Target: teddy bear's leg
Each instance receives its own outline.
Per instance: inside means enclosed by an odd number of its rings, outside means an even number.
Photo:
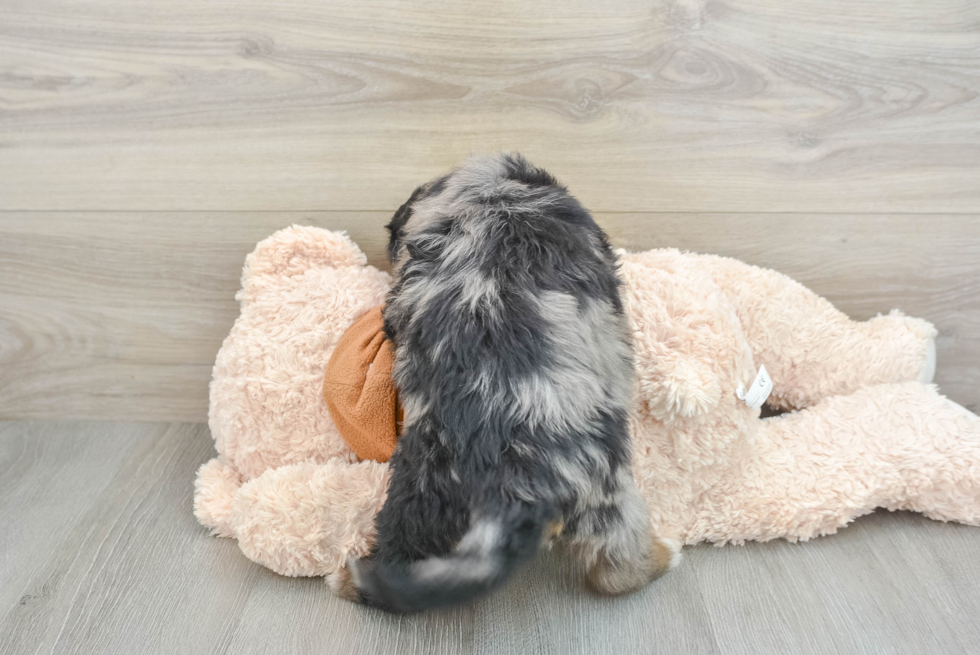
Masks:
[[[755,458],[727,484],[722,480],[717,498],[704,498],[707,507],[724,507],[726,511],[705,510],[701,521],[707,539],[718,542],[787,538],[794,541],[832,533],[852,520],[879,508],[915,510],[935,519],[980,525],[980,418],[942,397],[931,386],[909,382],[868,387],[850,395],[831,397],[808,409],[765,420],[754,441]]]
[[[934,414],[922,430],[932,437],[931,441],[947,458],[933,464],[931,479],[923,479],[923,471],[916,471],[910,467],[910,476],[915,486],[907,499],[884,506],[892,510],[906,509],[920,512],[932,519],[980,525],[980,417],[929,389],[920,393],[919,401],[923,410],[930,406],[935,407]],[[909,402],[905,408],[911,416],[919,413],[915,404]]]
[[[769,405],[789,409],[808,407],[829,396],[847,394],[869,385],[910,381],[931,382],[935,369],[935,328],[927,321],[906,316],[897,311],[863,322],[852,321],[829,302],[788,277],[774,271],[749,265],[733,259],[705,255],[697,257],[730,299],[738,315],[757,365],[764,365],[775,383]]]

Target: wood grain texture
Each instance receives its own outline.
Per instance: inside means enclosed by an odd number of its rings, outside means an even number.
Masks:
[[[727,652],[781,653],[969,653],[976,649],[978,627],[975,622],[963,622],[959,619],[977,610],[977,598],[950,578],[950,566],[970,580],[980,573],[978,564],[949,558],[962,547],[970,548],[978,537],[978,529],[960,525],[931,523],[918,514],[890,514],[883,511],[861,519],[838,534],[799,545],[778,541],[739,548],[717,549],[691,565],[715,635]]]
[[[203,539],[190,510],[194,469],[212,454],[207,429],[200,426],[79,423],[74,424],[7,424],[0,436],[0,446],[45,440],[45,450],[32,460],[29,475],[41,485],[56,484],[64,504],[81,506],[70,522],[60,520],[58,513],[38,503],[28,504],[30,511],[17,516],[18,507],[0,500],[0,513],[6,526],[9,521],[33,537],[21,557],[12,561],[15,571],[28,564],[29,575],[19,576],[15,600],[0,605],[0,653],[213,652],[238,614],[248,580],[258,572],[242,558],[229,557],[224,561],[199,557]],[[62,450],[83,447],[113,463],[108,467],[91,458],[74,459],[70,466],[52,467]],[[207,546],[234,556],[237,549],[231,543],[211,542]]]
[[[71,440],[65,428],[55,424],[38,424],[0,423],[0,554],[0,616],[13,606],[33,604],[48,591],[44,584],[34,584],[30,581],[41,573],[46,560],[57,552],[69,532],[86,528],[80,524],[98,494],[104,491],[135,446],[128,431],[122,426],[107,424],[98,437],[90,430],[78,435],[87,437]],[[87,493],[77,494],[79,485],[83,485]],[[35,520],[39,515],[45,516],[43,521]]]
[[[43,0],[3,0],[0,40],[0,209],[127,210],[393,210],[418,182],[441,172],[473,150],[521,149],[563,179],[596,211],[980,212],[980,5],[969,0],[805,1],[788,3],[771,0],[554,0],[536,3],[442,0],[416,5],[395,0],[237,0],[150,2]]]
[[[672,655],[682,653],[695,653],[707,655],[734,652],[719,642],[695,575],[695,570],[707,549],[689,549],[682,566],[640,592],[623,598],[599,599],[584,588],[585,571],[573,559],[560,552],[547,553],[526,570],[520,572],[507,587],[478,604],[475,622],[477,652],[486,654],[533,653],[560,655],[568,653],[635,653]]]
[[[384,213],[180,213],[12,213],[0,213],[0,417],[204,421],[207,414],[207,387],[216,352],[238,313],[235,295],[244,258],[257,241],[292,222],[347,230],[375,265],[384,267]],[[948,396],[976,411],[980,408],[980,216],[601,214],[597,216],[616,245],[634,250],[667,247],[722,254],[782,271],[825,296],[851,316],[861,321],[896,307],[934,322],[940,330],[938,382]]]
[[[973,653],[980,638],[980,559],[980,528],[933,522],[915,514],[881,512],[862,518],[836,535],[801,544],[774,542],[741,546],[688,548],[679,568],[637,595],[613,600],[597,598],[584,591],[579,566],[557,553],[544,554],[498,593],[468,607],[426,615],[392,616],[335,599],[320,579],[286,579],[246,560],[233,541],[211,537],[193,518],[191,500],[195,469],[214,454],[205,426],[107,423],[0,423],[0,653],[187,653],[468,654],[484,655],[634,653],[818,654],[843,653]]]

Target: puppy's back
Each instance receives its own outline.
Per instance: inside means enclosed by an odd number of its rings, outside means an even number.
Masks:
[[[385,309],[385,328],[396,344],[396,379],[409,423],[433,412],[446,429],[447,446],[454,442],[462,454],[476,443],[492,452],[525,431],[537,432],[545,442],[564,441],[544,432],[579,431],[595,424],[605,410],[624,409],[629,395],[630,357],[613,255],[605,236],[588,212],[549,175],[518,156],[497,155],[471,158],[462,168],[422,189],[392,228],[397,279]]]

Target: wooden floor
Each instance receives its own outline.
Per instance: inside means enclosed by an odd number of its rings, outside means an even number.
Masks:
[[[207,427],[193,424],[129,424],[105,422],[0,423],[0,645],[0,653],[222,653],[429,654],[446,653],[664,654],[875,653],[976,653],[980,638],[980,529],[933,522],[916,515],[881,513],[862,518],[836,535],[801,544],[775,542],[737,547],[688,549],[680,567],[638,595],[616,600],[597,599],[582,589],[580,572],[553,555],[545,555],[497,594],[470,607],[421,616],[395,617],[333,598],[321,579],[288,579],[246,560],[233,541],[210,537],[191,513],[194,469],[213,455]]]

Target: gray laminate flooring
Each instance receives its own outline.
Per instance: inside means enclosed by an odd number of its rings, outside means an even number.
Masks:
[[[233,541],[213,538],[197,524],[191,512],[194,471],[214,454],[206,426],[194,424],[50,423],[0,422],[0,653],[420,653],[617,653],[980,653],[980,529],[930,521],[918,515],[879,513],[863,518],[836,535],[802,544],[777,542],[736,547],[688,547],[682,566],[638,595],[616,600],[597,599],[582,589],[579,572],[553,554],[546,554],[497,594],[470,607],[419,616],[391,616],[333,599],[320,579],[285,579],[247,560]]]

